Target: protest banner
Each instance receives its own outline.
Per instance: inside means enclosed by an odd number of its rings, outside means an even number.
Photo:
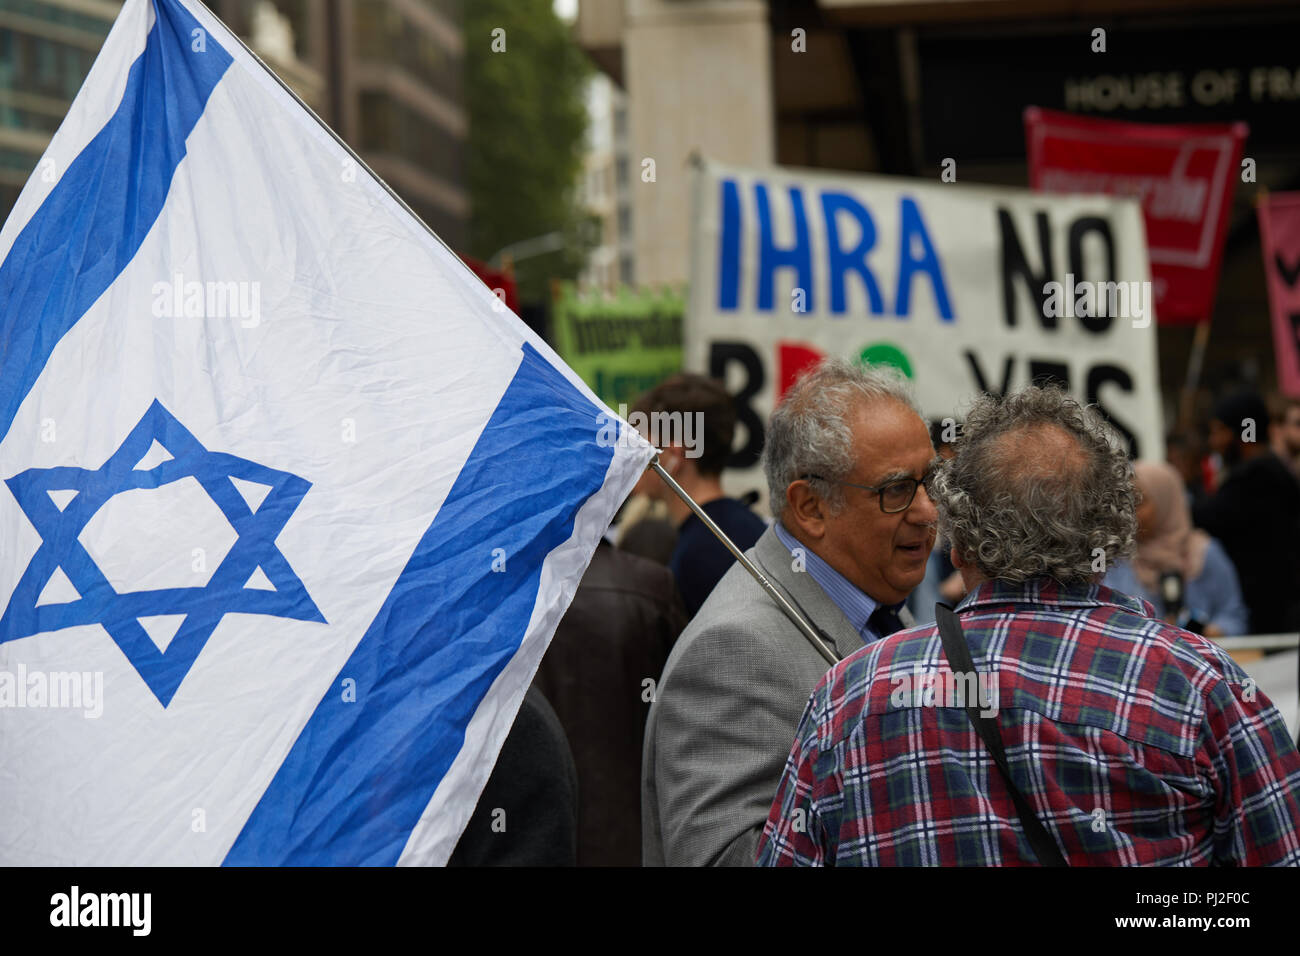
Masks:
[[[519,309],[517,285],[510,269],[499,269],[467,255],[461,254],[460,258],[481,281],[490,288],[504,307],[517,314]]]
[[[1138,457],[1164,456],[1153,313],[1140,209],[1134,200],[1097,196],[1051,196],[1020,190],[796,170],[751,170],[703,163],[696,173],[691,282],[686,325],[686,366],[724,379],[737,400],[740,428],[728,485],[738,491],[763,485],[755,469],[769,411],[803,368],[827,355],[894,364],[911,378],[923,413],[935,420],[961,419],[963,406],[981,389],[999,393],[1035,381],[1057,381],[1082,400],[1099,405]]]
[[[1300,193],[1266,193],[1260,200],[1258,207],[1263,259],[1272,317],[1272,324],[1279,389],[1290,397],[1300,398]]]
[[[683,292],[671,288],[636,290],[624,287],[611,296],[599,292],[578,295],[572,283],[563,283],[553,305],[553,325],[557,352],[603,402],[616,409],[621,405],[631,405],[640,394],[682,369]]]
[[[1032,107],[1024,112],[1031,188],[1051,193],[1103,193],[1137,198],[1142,204],[1158,320],[1166,325],[1207,321],[1212,315],[1223,246],[1247,128],[1243,123],[1183,125],[1133,123],[1079,116]]]

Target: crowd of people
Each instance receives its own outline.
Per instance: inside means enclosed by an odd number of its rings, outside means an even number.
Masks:
[[[652,471],[637,486],[623,520],[599,547],[534,681],[453,863],[621,865],[1300,865],[1300,756],[1282,715],[1213,637],[1300,630],[1300,401],[1272,409],[1251,392],[1230,393],[1214,406],[1208,430],[1211,468],[1192,435],[1171,435],[1168,462],[1129,462],[1123,442],[1097,412],[1052,387],[977,398],[958,430],[926,425],[903,378],[889,371],[829,359],[800,378],[771,415],[762,459],[770,521],[722,490],[736,414],[722,385],[699,375],[679,374],[640,398],[638,411],[699,416],[704,441],[696,448],[663,442],[660,464],[793,607],[839,661],[835,666],[682,500]]]

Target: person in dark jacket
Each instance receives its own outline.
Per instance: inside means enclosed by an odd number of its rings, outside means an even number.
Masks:
[[[644,726],[661,672],[675,641],[687,619],[670,572],[663,565],[625,552],[601,541],[534,679],[550,700],[572,748],[582,795],[578,827],[578,864],[585,866],[637,866],[641,855],[640,776]]]
[[[639,519],[629,526],[619,539],[617,547],[621,551],[640,556],[664,566],[668,565],[676,549],[678,535],[677,528],[666,518],[648,516]]]
[[[578,780],[572,756],[562,726],[543,693],[534,685],[528,690],[470,820],[447,864],[451,866],[575,866],[578,799]]]
[[[1269,446],[1269,413],[1263,400],[1254,392],[1238,392],[1219,401],[1213,409],[1209,442],[1225,463],[1226,475],[1211,498],[1193,511],[1194,523],[1220,541],[1235,565],[1250,618],[1250,632],[1260,634],[1287,632],[1300,627],[1300,604],[1297,600],[1297,584],[1300,580],[1300,484]]]
[[[742,552],[753,546],[766,529],[766,523],[739,500],[724,495],[720,476],[731,455],[736,419],[734,403],[721,384],[700,374],[683,373],[667,380],[638,398],[628,422],[644,431],[647,438],[662,450],[660,464]],[[735,560],[733,555],[659,476],[649,470],[634,490],[666,503],[670,520],[677,526],[678,536],[669,564],[688,614],[693,617]]]

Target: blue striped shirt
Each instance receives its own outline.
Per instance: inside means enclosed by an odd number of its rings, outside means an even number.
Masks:
[[[805,569],[842,612],[865,644],[871,644],[882,636],[867,622],[880,604],[852,583],[823,559],[789,533],[778,519],[774,524],[775,533],[782,544],[794,554],[796,547],[802,555]]]

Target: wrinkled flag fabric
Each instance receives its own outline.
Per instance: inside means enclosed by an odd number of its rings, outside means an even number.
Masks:
[[[468,820],[531,678],[602,533],[652,454],[550,350],[374,179],[201,4],[187,0],[127,0],[86,82],[0,233],[0,778],[0,864],[384,865],[445,863]]]

